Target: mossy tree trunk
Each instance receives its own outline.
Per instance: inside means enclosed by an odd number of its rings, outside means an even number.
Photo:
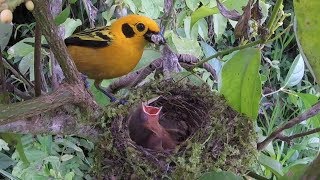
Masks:
[[[102,115],[102,111],[84,86],[74,63],[71,59],[67,52],[67,49],[62,38],[58,35],[58,31],[57,27],[54,23],[53,17],[48,6],[49,2],[48,0],[33,0],[35,7],[33,14],[43,34],[48,42],[53,53],[60,65],[64,73],[66,82],[51,94],[41,96],[33,99],[18,103],[4,105],[0,105],[0,131],[3,132],[32,133],[49,133],[74,134],[87,137],[90,139],[94,139],[98,134],[98,130],[93,127],[93,125],[98,118]]]

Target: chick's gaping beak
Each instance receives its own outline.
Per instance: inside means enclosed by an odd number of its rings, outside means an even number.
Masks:
[[[166,43],[166,41],[162,34],[160,32],[156,33],[158,32],[147,31],[144,36],[146,40],[150,42],[158,45],[162,45]]]

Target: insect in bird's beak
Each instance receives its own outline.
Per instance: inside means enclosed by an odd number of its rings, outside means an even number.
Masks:
[[[157,45],[162,45],[166,43],[166,41],[162,34],[160,33],[156,33],[151,31],[147,31],[145,35],[144,36],[146,40]]]

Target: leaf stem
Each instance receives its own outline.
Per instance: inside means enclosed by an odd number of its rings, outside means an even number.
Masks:
[[[271,16],[267,24],[268,31],[269,29],[270,31],[273,26],[279,10],[283,2],[283,0],[277,0],[272,12]]]

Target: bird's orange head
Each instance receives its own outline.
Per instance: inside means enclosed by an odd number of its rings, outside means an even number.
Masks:
[[[143,41],[145,45],[148,41],[149,42],[157,44],[162,44],[166,43],[164,38],[160,33],[160,29],[157,23],[152,19],[148,17],[140,15],[136,15],[132,14],[132,15],[125,16],[116,20],[116,21],[111,24],[111,31],[118,32],[122,32],[117,36],[121,36],[121,38],[130,38]]]

